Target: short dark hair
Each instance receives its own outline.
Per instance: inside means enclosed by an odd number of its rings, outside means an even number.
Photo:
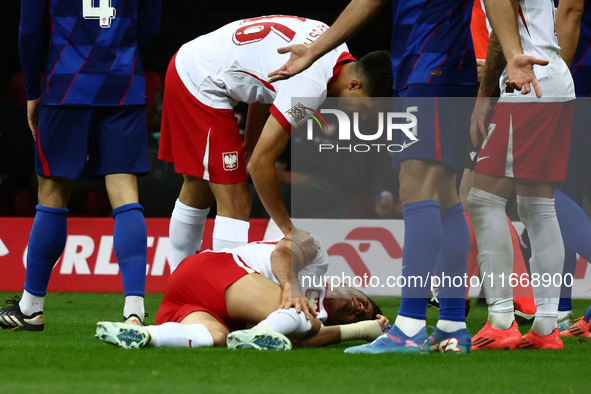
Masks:
[[[372,306],[373,312],[372,316],[372,320],[373,320],[377,319],[377,315],[383,315],[383,314],[379,306],[370,298],[368,298],[368,299]]]
[[[381,50],[368,53],[355,63],[355,71],[362,80],[363,85],[367,90],[369,97],[392,97],[393,76],[390,53],[389,51]]]

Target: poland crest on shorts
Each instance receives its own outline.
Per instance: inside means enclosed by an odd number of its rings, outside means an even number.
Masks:
[[[238,154],[237,150],[232,152],[226,152],[222,153],[222,155],[223,167],[225,171],[232,171],[237,169],[238,167]]]

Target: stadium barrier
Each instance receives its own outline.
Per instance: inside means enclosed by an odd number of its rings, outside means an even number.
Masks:
[[[312,233],[321,240],[332,260],[326,277],[335,280],[349,279],[369,296],[400,296],[400,287],[386,279],[401,276],[402,248],[404,240],[404,226],[402,220],[294,219],[295,225]],[[109,218],[69,218],[68,223],[68,236],[65,249],[54,269],[49,285],[49,292],[122,292],[123,288],[113,250],[113,220]],[[0,221],[0,291],[21,291],[25,280],[25,267],[28,237],[33,222],[33,218],[12,218],[2,217]],[[163,292],[169,273],[167,258],[169,219],[146,218],[148,234],[148,261],[146,287],[146,292]],[[573,283],[573,298],[590,298],[591,268],[585,259],[578,257]],[[275,224],[264,219],[251,219],[249,237],[251,241],[276,238],[281,235]],[[203,249],[210,248],[214,219],[208,219],[205,228]],[[472,286],[469,296],[476,297],[480,289]],[[518,221],[515,226],[519,234],[523,227]]]

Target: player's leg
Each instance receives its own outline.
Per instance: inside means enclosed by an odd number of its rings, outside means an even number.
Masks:
[[[517,193],[518,211],[521,219],[527,229],[531,244],[532,253],[529,263],[533,279],[536,275],[541,281],[543,277],[555,278],[562,275],[564,254],[564,248],[554,202],[554,184],[547,183],[543,184],[529,184],[517,186]],[[533,283],[533,290],[537,308],[536,315],[532,328],[539,335],[546,336],[552,333],[557,327],[557,315],[560,292],[560,286],[556,286],[551,283],[547,286]]]
[[[75,180],[82,174],[86,162],[89,131],[92,127],[92,110],[86,107],[82,108],[44,106],[39,109],[39,124],[37,132],[35,148],[35,161],[39,184],[37,210],[29,238],[26,276],[23,296],[20,302],[10,301],[14,305],[0,309],[0,325],[4,328],[27,330],[44,330],[43,314],[44,299],[52,269],[63,251],[67,235],[67,206]]]
[[[467,201],[468,207],[477,239],[479,268],[483,287],[489,307],[488,321],[484,329],[471,339],[473,344],[472,351],[492,346],[496,348],[515,348],[520,345],[521,337],[514,319],[513,291],[509,283],[510,276],[513,271],[513,252],[510,231],[505,212],[506,203],[515,186],[514,179],[490,176],[477,173],[474,182],[474,186],[470,192]]]
[[[269,279],[257,274],[250,274],[241,278],[226,290],[226,303],[228,314],[232,319],[252,323],[257,323],[252,329],[235,331],[229,334],[227,338],[227,347],[233,349],[247,349],[290,350],[292,345],[289,339],[299,339],[312,337],[319,331],[321,323],[315,316],[308,320],[303,312],[297,313],[295,308],[285,309],[278,309],[282,293],[281,287]]]
[[[439,287],[440,314],[436,330],[431,337],[429,343],[432,351],[457,351],[470,352],[471,348],[470,334],[466,328],[465,302],[466,288],[465,275],[467,271],[467,262],[470,245],[470,236],[462,205],[459,201],[456,191],[456,174],[450,170],[440,180],[438,187],[438,194],[442,207],[441,214],[441,223],[442,231],[441,246],[435,269],[436,274],[441,280]]]
[[[111,174],[105,176],[106,189],[113,208],[114,227],[113,240],[113,246],[120,270],[123,283],[125,301],[123,314],[126,321],[133,321],[143,324],[143,320],[145,311],[144,306],[145,287],[147,256],[147,230],[144,217],[144,209],[138,201],[137,176],[131,174]]]
[[[250,274],[244,276],[227,288],[225,296],[228,315],[231,319],[253,324],[260,324],[259,329],[269,329],[291,338],[298,338],[315,334],[320,329],[320,321],[316,318],[307,321],[304,312],[296,313],[295,308],[287,309],[279,309],[282,296],[282,289],[278,284],[259,274]]]
[[[572,287],[564,285],[564,278],[568,275],[573,275],[576,267],[576,252],[589,261],[591,257],[591,252],[588,241],[591,237],[591,222],[586,214],[581,208],[582,203],[585,193],[589,194],[587,190],[591,190],[591,175],[585,171],[574,171],[568,173],[566,181],[555,192],[556,209],[565,248],[565,262],[563,272],[563,285],[561,291],[559,306],[558,325],[561,331],[567,330],[573,324],[571,299]],[[579,168],[589,168],[591,161],[587,159],[587,163]],[[571,152],[573,146],[571,142]]]
[[[0,311],[0,326],[8,328],[14,328],[16,323],[23,330],[42,330],[44,326],[43,314],[44,301],[51,273],[54,266],[62,253],[65,246],[67,235],[67,205],[74,183],[72,179],[47,177],[38,175],[39,186],[37,210],[29,238],[29,244],[27,256],[27,268],[23,294],[18,306],[23,315],[20,324],[8,317],[11,313],[8,306],[4,312]]]
[[[95,337],[107,343],[128,349],[132,348],[153,347],[188,347],[192,348],[218,346],[224,346],[229,330],[211,314],[203,311],[189,313],[180,323],[168,322],[162,324],[142,327],[133,324],[113,322],[98,322]]]
[[[213,235],[213,250],[220,250],[224,248],[233,248],[248,243],[248,231],[250,226],[249,219],[252,197],[246,181],[233,184],[222,184],[210,182],[210,186],[217,203],[217,213],[214,226]]]
[[[95,110],[96,127],[93,144],[90,149],[87,170],[88,175],[104,175],[106,188],[113,211],[112,215],[114,219],[113,246],[121,274],[124,290],[125,301],[123,313],[125,321],[143,324],[147,253],[147,231],[143,208],[139,202],[137,175],[149,173],[149,159],[145,110],[143,106],[129,106],[127,107],[106,107]]]
[[[169,260],[171,272],[187,257],[197,252],[201,249],[203,234],[207,217],[211,206],[215,202],[215,198],[209,186],[208,182],[198,177],[187,175],[183,175],[183,184],[178,198],[172,213],[169,228],[169,237],[170,241]]]

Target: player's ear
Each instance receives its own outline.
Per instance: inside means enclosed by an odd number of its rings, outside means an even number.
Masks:
[[[349,90],[359,90],[362,88],[362,84],[360,80],[358,78],[354,78],[350,80],[349,85]]]

